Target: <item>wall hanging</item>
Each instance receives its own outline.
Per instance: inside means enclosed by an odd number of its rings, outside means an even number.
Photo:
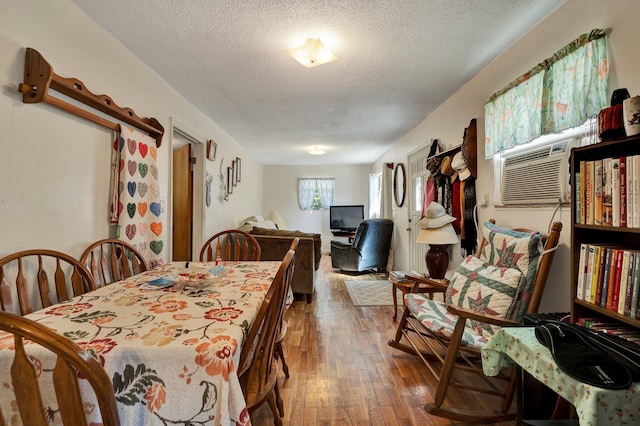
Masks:
[[[35,103],[44,102],[98,124],[116,131],[120,131],[120,125],[49,94],[50,88],[132,126],[149,134],[155,141],[156,147],[160,146],[164,130],[163,126],[154,118],[139,118],[132,109],[119,107],[108,95],[95,95],[86,88],[83,82],[75,78],[63,78],[54,73],[53,68],[42,56],[39,52],[31,48],[27,48],[25,53],[24,82],[19,84],[18,91],[23,94],[23,103]]]

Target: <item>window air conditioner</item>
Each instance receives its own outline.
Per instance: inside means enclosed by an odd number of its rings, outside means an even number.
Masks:
[[[562,141],[529,148],[505,155],[502,173],[501,190],[501,196],[503,205],[522,204],[548,204],[562,202],[570,202],[571,196],[569,181],[569,158],[571,150],[574,146],[579,146],[579,141],[575,139],[567,139]]]

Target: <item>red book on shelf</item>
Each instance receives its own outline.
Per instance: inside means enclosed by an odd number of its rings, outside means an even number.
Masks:
[[[620,251],[619,249],[611,249],[611,257],[609,275],[609,280],[607,288],[607,296],[605,308],[611,310],[613,305],[613,294],[615,290],[615,282],[618,256]]]
[[[616,261],[616,267],[614,283],[614,287],[612,299],[612,303],[610,309],[616,313],[618,309],[619,298],[620,284],[622,269],[623,258],[623,254],[624,250],[619,249]]]

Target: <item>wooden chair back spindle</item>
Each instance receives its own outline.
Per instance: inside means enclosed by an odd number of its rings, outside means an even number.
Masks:
[[[259,261],[261,256],[261,249],[257,241],[252,235],[240,230],[233,229],[219,232],[207,240],[201,248],[199,261],[213,261],[217,260],[232,261]]]
[[[41,307],[45,308],[84,293],[95,289],[95,283],[90,271],[77,260],[69,255],[55,250],[38,249],[18,251],[0,259],[0,294],[2,311],[14,312],[11,283],[13,281],[17,295],[20,314],[25,315]],[[37,306],[32,303],[31,296],[32,289],[38,292],[41,306]]]
[[[58,404],[58,413],[64,425],[77,425],[84,426],[88,424],[85,414],[85,407],[79,385],[79,377],[88,381],[95,394],[103,426],[116,426],[120,424],[113,387],[109,376],[96,359],[91,356],[75,343],[43,325],[32,320],[4,312],[0,312],[0,330],[12,334],[14,338],[14,358],[10,371],[20,419],[24,425],[47,426],[48,422],[39,382],[39,375],[25,348],[24,341],[29,341],[28,346],[38,345],[56,355],[56,362],[52,373],[54,388]],[[4,416],[0,411],[0,424],[6,424]]]
[[[98,287],[110,284],[114,282],[122,280],[150,269],[146,260],[136,248],[127,242],[117,239],[108,238],[97,241],[88,246],[80,257],[80,262],[90,270]]]

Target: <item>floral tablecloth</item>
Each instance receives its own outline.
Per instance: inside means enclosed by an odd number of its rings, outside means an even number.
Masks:
[[[482,358],[484,373],[489,376],[496,376],[501,368],[511,365],[515,362],[537,380],[544,384],[576,407],[580,425],[640,425],[640,382],[633,383],[628,390],[610,390],[588,385],[577,381],[563,373],[556,365],[549,350],[538,342],[535,336],[533,327],[501,328],[482,349]]]
[[[184,263],[168,265],[107,286],[60,304],[32,313],[28,317],[55,329],[92,353],[104,367],[112,379],[122,425],[198,425],[202,424],[247,425],[250,421],[236,371],[242,342],[248,328],[253,321],[281,262],[222,262],[226,275],[210,286],[195,291],[178,286],[148,289],[140,285],[156,278],[166,276],[184,267]],[[12,424],[18,415],[8,369],[13,358],[13,337],[0,333],[0,406],[8,423]],[[35,345],[26,345],[27,350],[38,368],[42,385],[48,387],[55,357]],[[54,400],[45,402],[52,424],[61,424],[52,390],[48,395]],[[191,263],[188,268],[210,268],[215,264]],[[85,404],[85,411],[98,411],[97,405]]]

